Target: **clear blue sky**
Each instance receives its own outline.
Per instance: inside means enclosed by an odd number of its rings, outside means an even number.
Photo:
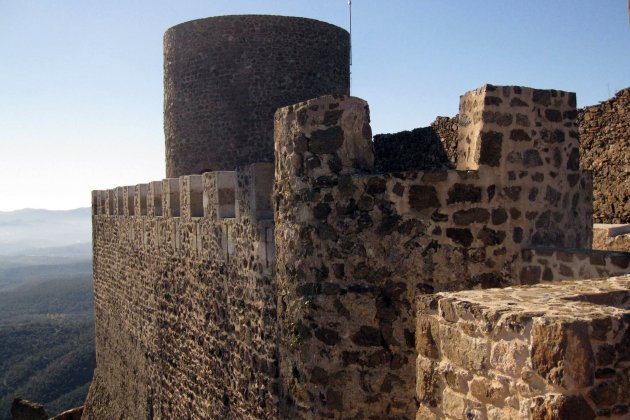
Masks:
[[[90,206],[90,190],[146,182],[164,177],[164,141],[162,127],[162,35],[167,28],[187,20],[223,14],[275,14],[310,17],[348,28],[348,5],[346,0],[134,0],[0,0],[0,211],[29,207],[59,209]],[[521,85],[577,91],[579,106],[594,104],[630,84],[630,36],[627,0],[466,0],[353,0],[353,94],[370,102],[374,133],[393,132],[427,125],[437,116],[457,114],[459,95],[484,83]]]

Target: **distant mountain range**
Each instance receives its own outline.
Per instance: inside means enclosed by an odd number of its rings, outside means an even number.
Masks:
[[[34,209],[28,209],[6,212],[0,212],[0,256],[24,256],[87,257],[91,256],[91,208],[79,208],[65,211]]]

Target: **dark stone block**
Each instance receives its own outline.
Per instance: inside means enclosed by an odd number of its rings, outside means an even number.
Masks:
[[[547,186],[545,197],[545,201],[547,201],[551,206],[555,206],[560,202],[562,195],[560,192],[549,186]]]
[[[516,124],[525,127],[530,127],[531,125],[530,121],[527,115],[520,114],[516,114]]]
[[[505,240],[506,234],[502,231],[498,231],[484,227],[478,234],[478,239],[482,241],[486,246],[495,246],[501,244]]]
[[[368,180],[367,187],[367,193],[373,195],[381,194],[385,192],[387,188],[385,179],[380,177],[373,177]]]
[[[543,397],[537,397],[535,406],[532,409],[532,420],[546,420],[550,419],[565,420],[591,420],[595,419],[595,414],[593,410],[582,396],[578,395],[558,395],[557,398],[544,399]]]
[[[340,173],[343,168],[342,162],[336,154],[334,154],[329,157],[328,162],[328,166],[332,172],[336,174]]]
[[[589,261],[591,265],[600,266],[605,266],[606,262],[603,254],[599,253],[595,253],[590,255],[589,256]]]
[[[496,167],[500,165],[503,138],[503,134],[495,131],[481,132],[481,141],[479,163],[485,165]]]
[[[547,90],[534,89],[532,99],[534,103],[540,105],[545,106],[549,106],[551,103],[551,93]]]
[[[397,182],[392,189],[392,192],[396,195],[400,197],[402,197],[404,193],[404,186],[401,184]]]
[[[331,329],[325,328],[320,328],[315,331],[315,337],[319,340],[326,344],[331,346],[337,344],[341,340],[338,332]]]
[[[336,109],[338,110],[332,110],[326,111],[324,116],[323,125],[328,126],[332,126],[337,124],[339,119],[343,113],[343,112],[344,111]]]
[[[309,149],[312,153],[321,154],[331,154],[336,152],[341,146],[344,140],[344,133],[340,126],[335,126],[330,128],[313,132],[309,144]]]
[[[577,171],[579,170],[579,163],[580,159],[579,150],[578,148],[573,148],[569,154],[569,158],[568,158],[566,166],[568,170]]]
[[[325,220],[327,218],[331,211],[331,209],[328,203],[318,203],[313,209],[313,213],[314,217],[321,220]]]
[[[578,115],[578,111],[576,110],[572,110],[568,111],[564,111],[563,114],[563,118],[565,119],[572,120],[576,119]]]
[[[562,120],[562,114],[559,110],[553,109],[546,109],[545,112],[545,116],[548,121],[555,122],[561,122]]]
[[[526,168],[536,167],[543,165],[543,162],[538,151],[535,149],[529,149],[524,151],[522,155],[523,163]]]
[[[507,284],[507,280],[505,279],[497,273],[485,273],[471,277],[469,282],[471,286],[480,285],[485,289],[490,288],[494,288],[505,287]]]
[[[503,127],[511,125],[513,121],[513,115],[508,113],[497,112],[487,111],[483,111],[482,118],[484,122],[497,124],[499,126]]]
[[[530,135],[524,130],[522,129],[512,129],[510,133],[510,139],[514,141],[530,141],[531,139]]]
[[[503,102],[501,98],[492,96],[486,96],[484,99],[484,105],[488,105],[497,106],[501,104]]]
[[[457,225],[467,225],[473,223],[485,223],[489,220],[490,214],[488,210],[481,208],[472,208],[470,209],[462,210],[458,211],[453,214],[453,222]]]
[[[448,172],[444,171],[429,171],[422,174],[421,180],[424,182],[430,183],[435,182],[441,182],[447,180],[448,174]]]
[[[305,160],[305,166],[307,170],[311,170],[321,166],[321,162],[319,158],[316,156],[311,156]]]
[[[410,207],[415,210],[418,211],[428,208],[440,207],[441,205],[435,188],[431,186],[416,185],[412,185],[409,190],[409,198],[408,198]]]
[[[539,191],[537,187],[534,187],[530,189],[528,196],[529,201],[534,202],[536,199]]]
[[[384,341],[380,330],[377,328],[369,326],[361,326],[358,332],[355,333],[351,338],[352,342],[353,342],[357,345],[367,347],[379,347],[383,345]]]
[[[618,389],[621,384],[619,384],[615,381],[605,381],[607,382],[602,382],[593,387],[588,393],[588,397],[593,401],[598,408],[609,408],[617,402]]]
[[[519,98],[515,97],[510,102],[510,106],[513,107],[527,107],[528,105],[526,102]]]
[[[557,129],[550,131],[546,129],[542,129],[540,132],[541,139],[546,143],[563,143],[565,140],[565,134],[563,130]]]
[[[449,216],[445,214],[440,213],[437,211],[435,211],[431,216],[431,220],[435,222],[445,222],[449,220]]]
[[[452,186],[448,192],[448,196],[447,203],[450,204],[464,202],[470,202],[474,203],[481,202],[482,191],[481,187],[478,187],[471,184],[463,184],[457,183]]]
[[[488,202],[489,202],[494,198],[496,191],[496,185],[491,185],[487,187]]]
[[[520,274],[520,282],[523,284],[537,284],[540,280],[542,270],[540,266],[526,266],[521,269]]]
[[[468,247],[472,244],[473,240],[473,236],[470,230],[468,229],[450,228],[446,228],[446,236],[452,240],[456,243],[466,247]]]
[[[611,255],[610,258],[611,263],[615,266],[623,269],[627,269],[629,267],[630,263],[630,253],[625,253],[623,254],[615,255]]]
[[[509,198],[513,201],[518,201],[520,197],[521,189],[523,189],[519,186],[513,186],[511,187],[504,187],[503,189],[503,193]]]
[[[545,267],[543,271],[542,278],[543,281],[552,281],[554,278],[553,272],[549,267]]]
[[[330,176],[325,176],[325,175],[317,178],[313,181],[313,185],[316,187],[323,188],[329,188],[337,185],[339,181],[335,178]]]
[[[492,212],[492,224],[496,225],[500,225],[504,223],[508,219],[508,215],[505,209],[501,208],[497,209],[493,209]]]
[[[315,384],[322,385],[326,385],[328,382],[328,374],[325,370],[320,367],[317,366],[312,369],[310,377],[310,382]]]

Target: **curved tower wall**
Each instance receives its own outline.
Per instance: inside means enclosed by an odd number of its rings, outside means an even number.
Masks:
[[[214,17],[182,23],[167,30],[164,37],[164,124],[166,143],[166,176],[171,177],[220,170],[233,170],[237,167],[256,162],[273,162],[273,115],[278,108],[327,94],[347,94],[349,90],[349,33],[339,27],[312,19],[276,16],[245,15]]]

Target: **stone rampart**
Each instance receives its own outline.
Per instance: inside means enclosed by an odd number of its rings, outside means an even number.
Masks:
[[[387,172],[417,170],[437,170],[454,168],[457,161],[457,149],[458,115],[453,118],[445,117],[438,117],[430,126],[391,134],[379,134],[374,136],[375,158],[375,167],[378,172]]]
[[[630,399],[629,377],[630,355],[630,275],[602,280],[570,281],[536,286],[436,294],[419,297],[417,304],[417,395],[421,404],[417,416],[422,419],[450,418],[493,419],[592,419],[598,417],[627,418]]]
[[[578,116],[581,144],[582,166],[592,171],[594,178],[594,220],[598,223],[630,223],[630,87],[620,91],[611,99],[598,104],[581,109]]]
[[[336,417],[339,413],[356,418],[413,418],[415,410],[413,401],[414,363],[413,301],[418,294],[440,291],[506,286],[520,283],[520,250],[537,245],[561,247],[589,247],[591,238],[590,175],[579,170],[574,95],[564,92],[487,85],[463,96],[459,121],[461,170],[415,171],[375,174],[367,103],[357,98],[331,96],[319,98],[278,110],[276,114],[276,180],[275,184],[277,269],[279,303],[282,411],[294,417]]]
[[[218,171],[93,192],[94,278],[97,332],[97,369],[85,409],[85,418],[331,418],[412,419],[417,415],[416,382],[432,371],[416,367],[418,347],[428,335],[416,326],[416,298],[451,291],[513,286],[551,280],[628,273],[629,254],[569,250],[590,248],[592,235],[591,176],[580,169],[573,93],[487,85],[463,95],[458,120],[458,169],[437,169],[378,173],[374,154],[367,101],[342,95],[325,96],[279,109],[275,115],[275,163],[252,164],[235,171]],[[429,403],[418,394],[424,410],[448,410]]]
[[[94,276],[97,356],[97,367],[83,418],[277,418],[277,351],[274,232],[270,200],[273,164],[255,164],[236,172],[218,172],[189,176],[93,193]]]

